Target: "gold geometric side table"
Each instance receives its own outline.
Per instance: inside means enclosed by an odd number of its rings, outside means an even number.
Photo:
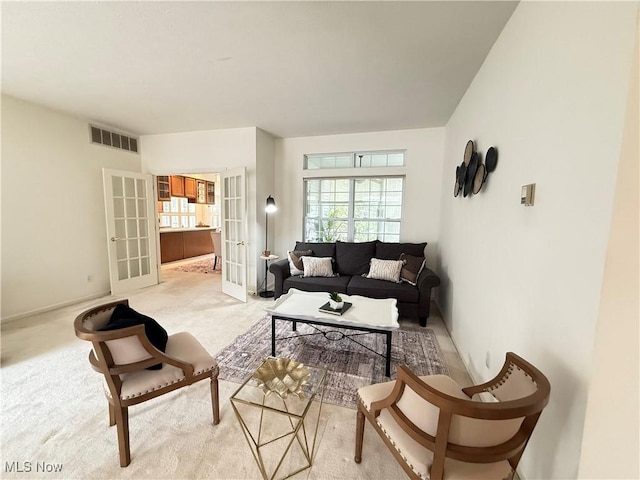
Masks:
[[[267,357],[258,368],[235,392],[230,398],[231,404],[258,467],[264,480],[282,479],[290,477],[312,466],[317,446],[317,435],[323,401],[326,379],[326,369],[304,365],[288,358]]]

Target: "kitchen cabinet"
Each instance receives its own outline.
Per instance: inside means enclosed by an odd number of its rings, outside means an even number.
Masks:
[[[160,231],[161,263],[165,263],[192,257],[213,253],[213,244],[211,238],[211,229],[201,229],[177,231]]]
[[[180,176],[172,175],[170,178],[170,188],[171,196],[178,197],[185,197],[185,190],[184,177]]]
[[[216,183],[207,181],[206,184],[207,191],[206,196],[206,203],[209,204],[215,204],[215,184]]]
[[[169,176],[157,176],[157,189],[158,201],[170,201],[170,185]]]
[[[206,184],[207,182],[203,180],[197,180],[197,192],[196,203],[203,204],[207,203],[206,200],[207,200],[206,189]]]
[[[191,200],[196,200],[197,193],[196,184],[196,179],[189,177],[184,177],[184,196]]]
[[[183,232],[162,232],[160,235],[161,259],[161,263],[165,263],[183,259],[184,257],[184,245]]]

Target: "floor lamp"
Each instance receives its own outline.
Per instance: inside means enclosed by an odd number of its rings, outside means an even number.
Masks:
[[[269,298],[274,296],[274,291],[269,291],[267,284],[268,263],[271,258],[271,253],[268,247],[268,222],[269,214],[276,211],[277,209],[275,201],[271,195],[269,195],[266,200],[265,215],[265,249],[262,253],[262,257],[265,261],[265,266],[264,289],[259,295],[265,298]]]

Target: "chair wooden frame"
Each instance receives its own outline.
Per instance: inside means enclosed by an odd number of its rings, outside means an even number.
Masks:
[[[462,399],[444,394],[423,381],[403,365],[399,366],[396,381],[392,391],[386,398],[373,402],[368,411],[359,398],[358,403],[356,433],[355,458],[356,463],[361,463],[365,418],[369,421],[407,474],[412,479],[421,480],[402,457],[376,421],[382,409],[388,409],[395,421],[417,443],[434,453],[430,473],[431,480],[442,480],[445,468],[445,460],[449,458],[472,463],[489,463],[507,460],[514,472],[518,464],[541,413],[548,402],[550,394],[550,384],[546,377],[532,365],[514,353],[508,351],[503,368],[494,378],[485,383],[461,389],[470,399]],[[502,420],[524,418],[517,432],[504,443],[488,447],[472,447],[460,445],[449,442],[449,432],[453,415],[486,420]],[[425,432],[414,424],[396,405],[402,395],[406,385],[425,400],[439,408],[436,437]],[[514,400],[494,402],[482,402],[471,400],[472,395],[491,390],[503,384],[514,367],[521,368],[533,381],[538,388],[531,394]]]
[[[108,331],[98,331],[90,330],[84,327],[84,322],[91,317],[100,313],[115,309],[118,304],[128,305],[128,300],[124,299],[94,307],[83,312],[77,316],[74,322],[75,333],[78,338],[91,342],[94,347],[89,354],[89,361],[93,369],[104,375],[109,391],[108,401],[109,415],[109,426],[116,425],[118,439],[120,462],[121,468],[129,465],[131,460],[129,440],[128,407],[141,403],[169,392],[208,378],[210,382],[213,419],[213,424],[217,425],[220,421],[219,406],[218,377],[218,368],[195,375],[193,365],[170,356],[156,349],[147,338],[144,325],[138,325],[121,329]],[[181,369],[185,375],[184,379],[141,395],[125,399],[121,398],[122,381],[119,375],[143,370],[159,363],[165,363]],[[105,342],[132,336],[137,336],[140,343],[149,354],[150,358],[133,363],[117,365],[112,358],[109,348]]]

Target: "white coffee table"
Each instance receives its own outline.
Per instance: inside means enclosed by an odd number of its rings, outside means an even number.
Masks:
[[[397,304],[396,299],[374,299],[361,296],[340,294],[344,301],[352,303],[351,307],[341,316],[318,312],[318,308],[325,304],[330,299],[327,292],[306,292],[291,288],[288,293],[278,298],[271,307],[264,309],[271,315],[272,323],[272,348],[271,355],[276,357],[276,321],[280,320],[292,322],[292,330],[296,332],[296,323],[303,323],[315,326],[319,325],[376,334],[386,335],[386,354],[377,352],[362,344],[353,338],[361,334],[346,335],[334,330],[323,330],[316,328],[317,334],[321,334],[329,340],[338,340],[344,337],[373,352],[385,358],[385,375],[390,377],[391,345],[391,336],[393,331],[399,328]],[[281,340],[294,337],[285,337]]]

